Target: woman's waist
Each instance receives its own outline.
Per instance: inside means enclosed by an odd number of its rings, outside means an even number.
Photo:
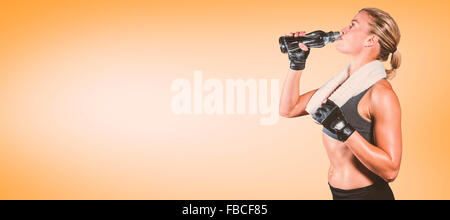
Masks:
[[[359,188],[366,187],[372,185],[376,183],[380,183],[384,182],[382,179],[365,168],[366,167],[362,168],[350,163],[351,164],[341,164],[337,167],[333,166],[330,166],[328,177],[328,183],[333,187],[346,190]]]

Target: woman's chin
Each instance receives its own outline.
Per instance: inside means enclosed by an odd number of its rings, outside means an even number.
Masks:
[[[341,53],[344,54],[348,54],[351,52],[342,46],[343,45],[338,44],[336,47],[336,50]]]
[[[339,44],[336,48],[337,51],[344,54],[346,53],[344,49],[343,51],[343,49],[339,47]]]

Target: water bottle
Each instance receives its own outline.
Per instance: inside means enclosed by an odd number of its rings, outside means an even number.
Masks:
[[[280,49],[282,53],[286,53],[289,51],[294,51],[299,49],[299,43],[303,43],[310,48],[321,48],[330,43],[340,39],[341,34],[339,31],[335,32],[331,31],[327,33],[321,30],[318,30],[313,32],[306,34],[306,36],[293,37],[287,36],[283,36],[279,38]]]

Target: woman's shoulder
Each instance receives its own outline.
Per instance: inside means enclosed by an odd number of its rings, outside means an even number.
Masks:
[[[399,100],[394,90],[389,81],[385,79],[380,80],[374,84],[370,90],[370,101],[372,109],[376,108],[383,109],[396,108],[400,108],[400,105]]]
[[[373,85],[369,91],[372,93],[379,93],[388,92],[390,91],[394,92],[392,87],[389,81],[384,78],[378,81],[374,84]]]

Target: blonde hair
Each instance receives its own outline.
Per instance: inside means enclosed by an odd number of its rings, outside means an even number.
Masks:
[[[362,8],[359,12],[363,11],[367,13],[371,19],[369,22],[370,29],[370,33],[379,36],[380,51],[377,60],[386,61],[392,52],[391,61],[390,59],[391,69],[386,71],[387,75],[387,79],[392,79],[396,74],[396,70],[400,67],[401,61],[401,53],[397,49],[401,36],[400,31],[397,24],[391,16],[386,12],[382,10],[375,8]]]

